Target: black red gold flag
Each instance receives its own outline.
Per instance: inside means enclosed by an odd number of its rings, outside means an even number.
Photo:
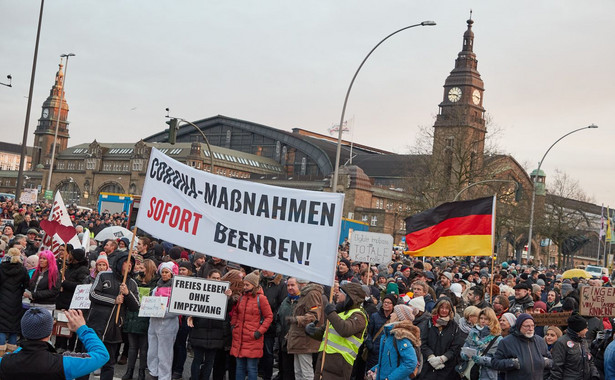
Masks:
[[[488,256],[493,253],[493,235],[495,216],[495,196],[472,200],[446,203],[439,206],[409,217],[405,219],[406,225],[406,243],[409,249],[406,253],[415,256]]]

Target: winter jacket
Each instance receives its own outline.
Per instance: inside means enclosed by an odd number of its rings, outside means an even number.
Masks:
[[[416,316],[414,321],[413,324],[419,328],[421,332],[421,336],[425,335],[429,327],[429,321],[431,317],[431,313],[423,312],[420,316]]]
[[[267,298],[273,314],[275,316],[280,306],[287,296],[286,284],[284,282],[281,274],[274,275],[272,279],[265,278],[261,271],[260,278],[260,285],[263,290],[264,294]],[[272,336],[276,333],[275,319],[274,319],[268,329],[266,334]]]
[[[301,291],[301,295],[297,303],[289,329],[287,336],[287,348],[289,354],[296,354],[317,353],[321,342],[310,337],[305,332],[305,326],[314,321],[318,321],[317,327],[324,325],[323,302],[323,288],[320,284],[308,283]]]
[[[273,314],[263,290],[259,287],[256,292],[244,293],[238,302],[231,314],[232,338],[231,355],[240,358],[261,358],[263,355],[263,344],[264,340],[263,336],[271,324],[273,319]],[[261,335],[257,338],[253,335],[257,330]]]
[[[494,369],[505,372],[503,379],[508,380],[542,380],[545,367],[550,368],[552,363],[551,355],[543,338],[534,335],[532,338],[527,338],[515,329],[511,329],[511,334],[503,338],[500,342],[491,363]],[[519,364],[519,369],[516,366],[512,358],[518,358]]]
[[[528,309],[534,307],[534,303],[532,298],[530,294],[529,294],[524,297],[520,299],[514,299],[510,304],[509,308],[509,312],[516,316],[522,313],[526,313]]]
[[[421,380],[438,379],[436,380],[449,379],[454,379],[457,375],[455,368],[466,336],[461,330],[455,321],[451,319],[445,327],[441,331],[433,323],[430,318],[428,327],[421,339],[422,347],[422,355],[425,361],[421,373]],[[444,355],[447,359],[444,368],[437,370],[427,361],[431,355],[438,356]]]
[[[409,321],[402,321],[385,325],[380,342],[379,355],[377,364],[370,369],[377,372],[376,380],[397,380],[408,379],[417,367],[418,363],[417,353],[420,348],[421,344],[419,336],[420,330]]]
[[[65,279],[61,284],[61,289],[56,301],[56,309],[62,310],[63,309],[69,309],[71,301],[77,285],[83,284],[89,274],[88,263],[86,258],[83,261],[67,265],[65,272]]]
[[[585,337],[585,342],[586,340],[588,347],[596,337],[598,332],[604,331],[604,326],[601,318],[593,317],[584,317],[588,323],[588,329],[587,333]]]
[[[31,379],[73,379],[87,375],[100,368],[110,359],[107,349],[92,329],[84,325],[77,329],[76,334],[85,347],[86,354],[68,354],[60,355],[56,353],[54,348],[48,342],[24,340],[20,348],[13,353],[0,358],[0,379],[15,379],[21,377]]]
[[[598,371],[594,364],[586,341],[578,336],[577,333],[568,329],[553,345],[551,352],[553,359],[553,365],[550,380],[589,380],[595,377],[599,377]]]
[[[32,302],[40,304],[49,304],[54,305],[58,296],[60,288],[61,282],[61,275],[58,271],[58,277],[55,284],[50,289],[48,279],[48,271],[43,271],[45,272],[40,272],[34,277],[30,280],[29,289],[32,294]]]
[[[22,307],[22,299],[24,291],[27,289],[29,282],[29,276],[26,269],[20,262],[14,263],[10,263],[11,258],[7,256],[0,265],[0,333],[16,333],[20,332],[20,323],[24,310]],[[7,258],[9,261],[5,261]]]
[[[197,347],[205,349],[223,349],[225,341],[225,329],[224,327],[225,321],[223,320],[200,318],[193,317],[193,322],[194,326],[190,332],[190,342],[192,347]]]
[[[608,345],[604,353],[604,379],[615,379],[615,340]]]
[[[385,324],[389,322],[390,316],[386,317],[382,308],[378,312],[371,314],[367,330],[367,335],[364,341],[364,349],[368,349],[368,358],[366,362],[366,368],[372,368],[379,362],[380,342],[384,333],[384,328],[376,338],[376,335]],[[419,329],[418,337],[420,338],[420,331]]]
[[[493,336],[487,326],[480,330],[476,327],[473,328],[468,335],[465,342],[464,347],[472,348],[477,350],[478,361],[474,364],[479,366],[479,380],[496,380],[498,377],[498,372],[492,368],[491,360],[497,349],[501,336]],[[465,354],[461,353],[461,359],[467,362],[473,361],[473,358],[468,358]],[[490,349],[487,352],[483,352],[488,348]]]
[[[127,333],[138,334],[146,335],[148,333],[149,323],[149,317],[138,317],[138,311],[133,311],[127,310],[123,326],[122,325],[123,332]],[[157,278],[155,276],[149,283],[145,284],[137,279],[136,280],[140,297],[145,293],[150,294],[152,290],[155,286],[157,282]]]
[[[103,341],[107,343],[118,343],[122,341],[121,334],[121,328],[124,322],[126,310],[138,311],[140,306],[137,285],[133,279],[128,277],[126,283],[129,293],[124,296],[124,301],[120,306],[119,320],[117,324],[115,321],[118,305],[115,304],[116,297],[120,294],[120,288],[123,278],[121,270],[123,262],[125,262],[128,256],[126,252],[120,252],[113,265],[112,271],[101,272],[97,276],[91,288],[90,293],[91,306],[88,318],[88,326],[92,327]]]
[[[288,349],[286,337],[290,328],[292,321],[293,315],[298,303],[299,296],[293,297],[288,295],[284,300],[280,306],[277,313],[274,319],[276,326],[276,336],[278,339],[281,349],[286,353]]]

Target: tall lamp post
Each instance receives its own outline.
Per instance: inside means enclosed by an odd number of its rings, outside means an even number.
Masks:
[[[343,129],[343,125],[347,103],[348,101],[349,95],[355,80],[359,72],[367,60],[376,49],[385,41],[398,33],[408,29],[420,26],[434,26],[437,24],[433,21],[424,21],[420,23],[412,25],[399,29],[385,37],[373,47],[360,64],[353,76],[347,91],[344,102],[340,120],[338,135],[336,154],[334,174],[332,190],[333,192],[337,192],[338,175],[341,152],[341,145]]]
[[[201,135],[203,137],[209,152],[211,169],[211,173],[215,174],[214,158],[212,149],[210,144],[206,136],[202,130],[198,126],[191,122],[185,119],[177,117],[172,117],[168,115],[166,117],[171,119],[170,121],[169,132],[170,132],[169,136],[173,136],[173,141],[168,141],[172,144],[175,144],[175,134],[179,127],[177,121],[181,121],[190,125],[194,127]],[[166,108],[167,114],[171,110],[170,109]]]
[[[549,147],[539,162],[538,167],[536,171],[536,175],[532,179],[533,184],[531,205],[530,214],[530,219],[528,241],[528,261],[531,254],[532,249],[533,223],[535,206],[536,186],[536,180],[543,162],[545,158],[551,149],[560,141],[566,137],[574,133],[587,129],[594,129],[599,127],[593,124],[586,127],[579,128],[569,132],[558,139]],[[520,261],[521,257],[517,257],[518,261]]]
[[[66,57],[66,61],[60,96],[60,100],[58,113],[57,117],[51,156],[50,164],[49,173],[45,190],[50,190],[51,182],[52,175],[55,158],[55,154],[57,142],[57,137],[59,129],[63,103],[64,101],[65,85],[67,74],[69,56],[70,58],[76,55],[73,53],[61,54],[61,60]]]

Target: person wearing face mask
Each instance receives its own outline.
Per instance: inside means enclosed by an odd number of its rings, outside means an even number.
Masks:
[[[476,353],[470,357],[462,351],[461,356],[462,360],[467,364],[462,363],[461,367],[463,371],[457,371],[463,374],[470,374],[470,379],[493,380],[497,379],[498,375],[497,371],[492,368],[491,361],[501,338],[501,328],[494,311],[490,308],[485,308],[479,312],[478,322],[472,329],[465,342],[464,347],[470,348],[476,350]]]
[[[551,368],[552,364],[551,354],[548,350],[545,341],[540,337],[534,336],[535,323],[533,318],[530,314],[522,313],[516,319],[515,327],[509,335],[502,339],[491,362],[495,369],[504,373],[504,380],[542,380],[544,370]]]
[[[431,315],[427,330],[423,332],[421,337],[422,347],[422,356],[427,359],[424,365],[420,376],[421,380],[429,380],[454,379],[458,376],[455,370],[456,363],[458,358],[466,336],[461,330],[455,321],[453,307],[451,301],[446,297],[440,297],[433,309]]]
[[[596,367],[595,367],[593,358],[589,351],[585,337],[588,331],[588,324],[586,319],[579,315],[573,315],[568,318],[568,327],[565,332],[553,345],[551,352],[553,359],[553,365],[551,372],[550,380],[599,380],[600,376]]]
[[[171,380],[172,374],[173,346],[179,326],[178,316],[167,312],[163,318],[150,318],[148,333],[148,341],[147,366],[151,377],[161,380]],[[167,302],[170,298],[172,282],[173,276],[178,274],[178,267],[174,262],[171,261],[160,264],[158,271],[160,278],[152,292],[154,296],[164,297],[168,297]]]

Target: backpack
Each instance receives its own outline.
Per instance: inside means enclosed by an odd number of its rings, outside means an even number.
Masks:
[[[423,357],[420,348],[418,350],[413,344],[413,350],[414,348],[417,358],[417,365],[413,372],[409,375],[409,378],[413,379],[415,378],[421,373],[423,365]],[[400,363],[400,359],[399,352],[397,344],[397,339],[393,340],[394,347],[396,351],[397,357],[397,367],[399,367]]]

